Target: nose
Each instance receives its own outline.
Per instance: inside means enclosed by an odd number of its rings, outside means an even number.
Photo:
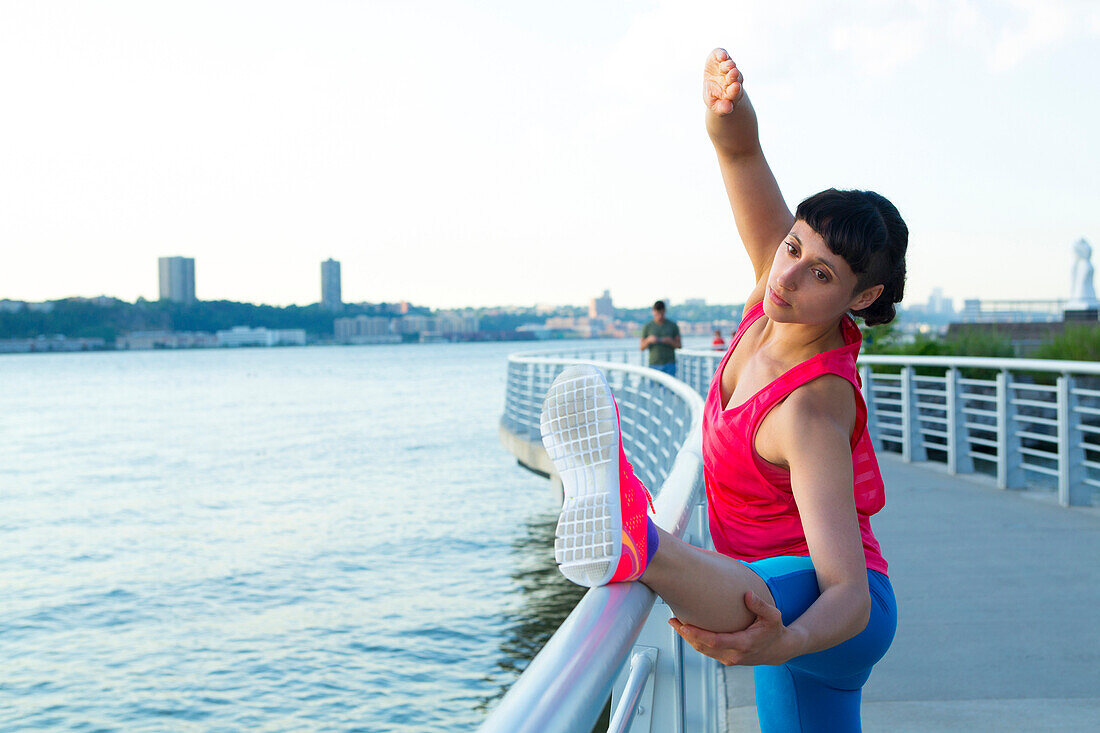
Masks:
[[[796,289],[797,285],[796,280],[796,273],[793,268],[791,269],[783,270],[776,276],[776,285],[784,290],[792,291]]]

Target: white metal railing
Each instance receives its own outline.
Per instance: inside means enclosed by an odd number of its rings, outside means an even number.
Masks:
[[[593,729],[610,692],[612,699],[611,731],[718,733],[725,689],[719,682],[718,663],[693,651],[667,624],[671,610],[642,583],[619,583],[590,589],[481,726],[482,731],[584,732]],[[638,358],[635,351],[592,351],[592,356],[608,357],[597,361],[576,349],[567,355],[517,354],[509,357],[503,428],[521,438],[539,442],[539,417],[542,401],[555,376],[572,363],[593,363],[603,370],[616,396],[621,419],[624,448],[641,480],[655,490],[656,523],[670,533],[698,546],[709,547],[701,450],[702,400],[698,393],[669,375],[630,363]]]
[[[899,452],[905,461],[934,461],[944,463],[950,473],[984,473],[994,477],[1000,488],[1054,490],[1061,505],[1090,505],[1095,488],[1100,488],[1100,363],[1030,359],[861,355],[858,360],[871,433],[878,449]],[[677,351],[678,376],[704,395],[723,354],[699,350]]]
[[[858,362],[868,414],[868,426],[877,448],[899,452],[904,460],[941,461],[953,473],[982,472],[992,475],[1001,488],[1054,488],[1062,505],[1087,505],[1100,484],[1100,363],[1051,360],[863,355]],[[485,731],[588,731],[598,717],[609,690],[613,690],[612,731],[718,731],[723,692],[716,662],[685,647],[664,621],[672,614],[643,584],[629,582],[590,590],[481,727]],[[646,485],[660,487],[655,499],[658,525],[696,545],[709,546],[702,482],[701,435],[702,396],[706,394],[723,352],[681,349],[677,353],[677,379],[635,364],[637,350],[602,350],[519,354],[509,358],[503,427],[531,441],[539,440],[539,414],[543,397],[556,375],[569,364],[591,362],[605,371],[619,404],[625,450]]]

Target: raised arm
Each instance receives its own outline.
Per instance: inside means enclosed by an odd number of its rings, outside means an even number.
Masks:
[[[743,75],[724,49],[718,48],[708,56],[704,69],[704,99],[706,106],[706,127],[716,151],[722,176],[740,237],[751,260],[760,293],[756,300],[763,299],[763,288],[758,285],[767,275],[777,247],[793,225],[794,217],[784,200],[760,145],[756,114],[743,88]]]

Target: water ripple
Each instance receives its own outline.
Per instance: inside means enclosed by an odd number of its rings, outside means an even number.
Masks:
[[[568,610],[570,594],[551,564],[554,503],[545,481],[519,470],[496,438],[508,344],[426,346],[49,355],[7,360],[0,406],[0,465],[9,466],[0,495],[0,585],[6,592],[0,627],[7,665],[0,689],[0,729],[66,729],[86,731],[236,730],[443,731],[471,729]]]

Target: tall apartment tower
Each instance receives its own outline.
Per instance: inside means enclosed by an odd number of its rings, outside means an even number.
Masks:
[[[322,292],[321,303],[325,309],[338,312],[342,310],[340,262],[331,258],[321,263],[321,288]]]
[[[194,303],[196,299],[195,292],[195,281],[194,258],[177,257],[159,257],[159,299],[188,304]]]
[[[604,290],[602,297],[592,298],[589,305],[589,318],[601,318],[614,319],[614,309],[612,300],[609,290]]]

